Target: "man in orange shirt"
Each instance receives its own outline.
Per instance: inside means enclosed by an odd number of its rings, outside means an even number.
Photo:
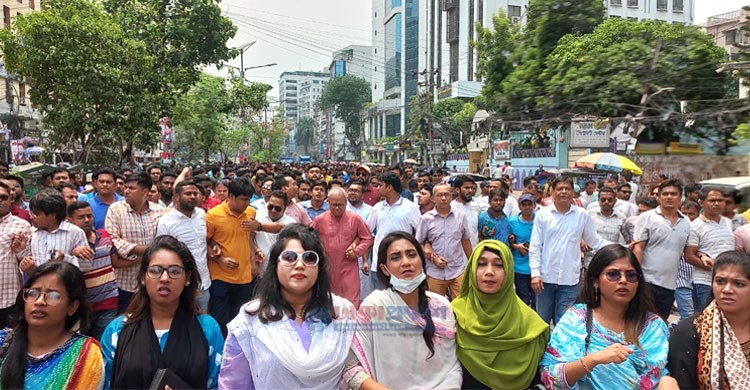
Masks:
[[[210,259],[209,266],[212,282],[210,289],[209,312],[220,325],[226,337],[226,324],[236,316],[242,305],[250,300],[254,288],[253,271],[253,257],[257,250],[253,239],[256,231],[260,231],[263,227],[255,219],[256,212],[249,204],[252,194],[249,179],[239,178],[229,183],[227,201],[207,211],[206,217]]]

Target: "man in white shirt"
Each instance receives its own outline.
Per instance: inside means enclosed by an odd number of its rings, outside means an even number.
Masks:
[[[367,223],[371,232],[376,232],[373,249],[373,259],[378,259],[378,247],[385,236],[394,231],[404,231],[411,234],[415,233],[421,218],[419,207],[416,203],[404,199],[400,194],[402,190],[399,176],[391,172],[386,172],[379,177],[380,183],[378,187],[378,192],[383,200],[375,204]],[[376,272],[371,272],[371,275],[375,275],[378,271],[377,267],[371,267]],[[372,277],[377,285],[377,277]]]
[[[200,292],[195,301],[203,312],[207,312],[210,297],[209,288],[211,284],[208,262],[206,234],[207,230],[205,210],[198,206],[199,184],[191,180],[179,181],[175,186],[173,200],[173,208],[166,212],[157,222],[156,236],[165,235],[173,236],[186,245],[194,258],[201,280]]]
[[[263,227],[263,231],[257,231],[255,235],[255,240],[257,247],[263,254],[264,258],[268,258],[271,248],[276,242],[279,231],[285,226],[296,222],[292,217],[285,215],[286,207],[289,203],[289,199],[284,191],[278,190],[271,193],[264,207],[257,210],[256,219]],[[272,224],[278,224],[275,229],[271,229]]]
[[[537,311],[544,321],[548,323],[552,320],[557,324],[564,312],[573,305],[578,295],[581,264],[581,241],[584,240],[591,248],[598,249],[607,243],[597,235],[593,221],[584,209],[571,204],[573,193],[573,183],[571,178],[560,176],[552,181],[552,194],[553,204],[537,212],[532,232],[529,250],[532,288],[537,295]]]
[[[459,175],[454,179],[453,186],[458,189],[459,194],[457,198],[451,202],[451,206],[463,211],[466,216],[468,225],[471,235],[470,239],[472,248],[476,246],[479,241],[478,229],[479,215],[482,211],[489,209],[489,203],[484,202],[480,199],[475,197],[477,190],[476,184],[471,177],[464,175]]]

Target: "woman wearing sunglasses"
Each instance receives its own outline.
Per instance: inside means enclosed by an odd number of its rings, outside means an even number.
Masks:
[[[411,234],[397,230],[387,235],[379,245],[377,262],[379,279],[386,289],[373,292],[362,303],[357,314],[357,332],[343,379],[351,389],[456,389],[461,387],[462,375],[456,351],[456,325],[450,302],[444,297],[428,291],[425,271],[425,257],[422,247]]]
[[[197,290],[201,283],[195,260],[186,245],[168,235],[156,237],[143,256],[138,276],[139,286],[124,314],[112,321],[105,330],[101,340],[106,363],[107,383],[109,388],[122,389],[150,388],[158,369],[167,369],[182,382],[192,388],[216,388],[223,347],[223,337],[217,322],[210,316],[199,313],[196,301]]]
[[[618,244],[611,244],[600,249],[594,256],[586,273],[580,295],[581,304],[577,304],[566,312],[554,329],[547,350],[540,363],[542,367],[542,381],[548,389],[570,388],[578,385],[584,388],[605,389],[626,389],[655,388],[664,375],[667,358],[669,331],[664,321],[654,314],[648,290],[643,282],[643,274],[639,263],[630,250]]]
[[[256,289],[255,299],[242,307],[238,316],[227,325],[228,335],[219,380],[219,387],[223,389],[273,389],[294,388],[327,389],[336,388],[344,369],[344,364],[356,328],[354,307],[349,301],[331,294],[327,260],[321,238],[315,230],[299,224],[289,224],[281,231],[269,254],[268,263]]]
[[[18,322],[14,328],[0,330],[0,386],[4,389],[101,389],[104,384],[104,365],[99,345],[94,339],[75,332],[76,323],[82,330],[88,327],[89,319],[84,278],[80,271],[74,266],[64,262],[49,262],[40,266],[30,275],[16,299],[15,309]]]

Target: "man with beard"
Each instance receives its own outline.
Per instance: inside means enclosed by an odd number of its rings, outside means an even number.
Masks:
[[[311,193],[312,191],[312,186],[310,181],[306,179],[300,179],[297,183],[298,187],[298,191],[297,200],[300,202],[309,201],[312,197]]]
[[[161,175],[159,182],[159,191],[161,195],[161,205],[165,207],[169,207],[172,203],[173,191],[174,183],[178,175],[173,172],[166,172]]]
[[[31,219],[29,211],[21,207],[23,203],[22,197],[23,191],[23,179],[16,176],[10,175],[5,178],[0,180],[2,182],[8,186],[10,193],[10,213],[15,216],[20,218],[30,223]]]
[[[91,263],[90,270],[83,273],[86,283],[88,302],[90,306],[91,314],[90,322],[91,326],[87,334],[99,340],[106,326],[117,316],[119,303],[115,272],[112,263],[112,258],[119,260],[117,252],[113,250],[113,243],[110,235],[105,229],[93,230],[93,213],[89,203],[82,201],[77,201],[67,207],[67,220],[83,230],[89,245],[73,248],[72,254]]]
[[[329,203],[330,209],[317,217],[310,226],[319,232],[323,240],[331,269],[336,271],[331,274],[331,290],[334,294],[344,297],[358,307],[360,303],[360,279],[359,268],[357,259],[367,253],[373,242],[373,238],[365,222],[355,213],[346,210],[347,204],[346,192],[342,189],[336,187],[329,195]],[[365,262],[362,269],[365,274],[369,273],[369,264]]]
[[[309,166],[304,177],[308,180],[312,183],[313,183],[320,180],[324,180],[325,178],[322,171],[321,167],[315,164]]]
[[[354,177],[358,178],[364,182],[366,187],[363,195],[363,199],[366,204],[373,206],[381,200],[378,188],[374,187],[371,182],[371,170],[369,166],[363,164],[358,166],[355,170]]]
[[[477,186],[475,182],[471,177],[464,175],[458,175],[452,185],[459,191],[458,196],[451,205],[464,212],[466,216],[469,229],[471,233],[471,243],[472,249],[479,241],[479,234],[478,230],[479,214],[489,208],[488,204],[474,197],[477,192]]]
[[[347,195],[348,201],[347,210],[357,213],[364,221],[368,221],[372,208],[373,207],[363,202],[363,196],[365,185],[361,179],[353,179],[350,183],[347,189]]]
[[[305,209],[293,200],[297,197],[298,188],[295,180],[290,173],[286,173],[282,176],[277,177],[274,181],[272,188],[273,191],[281,190],[285,192],[289,201],[286,207],[285,214],[293,219],[298,223],[309,226],[312,221]]]
[[[151,165],[147,170],[148,173],[152,179],[152,180],[154,184],[158,184],[160,180],[162,173],[162,168],[158,165]]]
[[[194,258],[201,278],[200,292],[195,301],[203,312],[207,312],[210,295],[209,289],[211,282],[208,266],[206,234],[207,225],[205,212],[198,204],[199,184],[191,180],[185,180],[176,184],[174,191],[175,195],[173,207],[162,216],[157,223],[156,236],[169,235],[176,238],[187,246]]]
[[[125,200],[116,202],[109,207],[104,226],[111,236],[120,260],[113,260],[119,291],[119,312],[123,312],[129,303],[138,286],[138,277],[142,257],[155,237],[158,220],[167,210],[163,206],[148,202],[147,196],[152,184],[151,178],[145,171],[127,177],[125,185]]]

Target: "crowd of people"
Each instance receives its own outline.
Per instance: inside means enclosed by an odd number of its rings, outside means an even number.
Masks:
[[[400,164],[392,166],[251,164],[171,169],[126,161],[118,170],[100,168],[90,174],[57,168],[44,176],[44,187],[27,200],[23,178],[9,173],[7,164],[0,163],[0,388],[220,388],[224,389],[335,388],[363,389],[456,388],[476,389],[585,388],[741,389],[750,387],[750,228],[747,213],[737,212],[741,197],[736,191],[690,184],[664,177],[649,188],[638,188],[629,172],[579,184],[564,176],[527,177],[520,184],[499,168],[485,181],[439,169]]]

